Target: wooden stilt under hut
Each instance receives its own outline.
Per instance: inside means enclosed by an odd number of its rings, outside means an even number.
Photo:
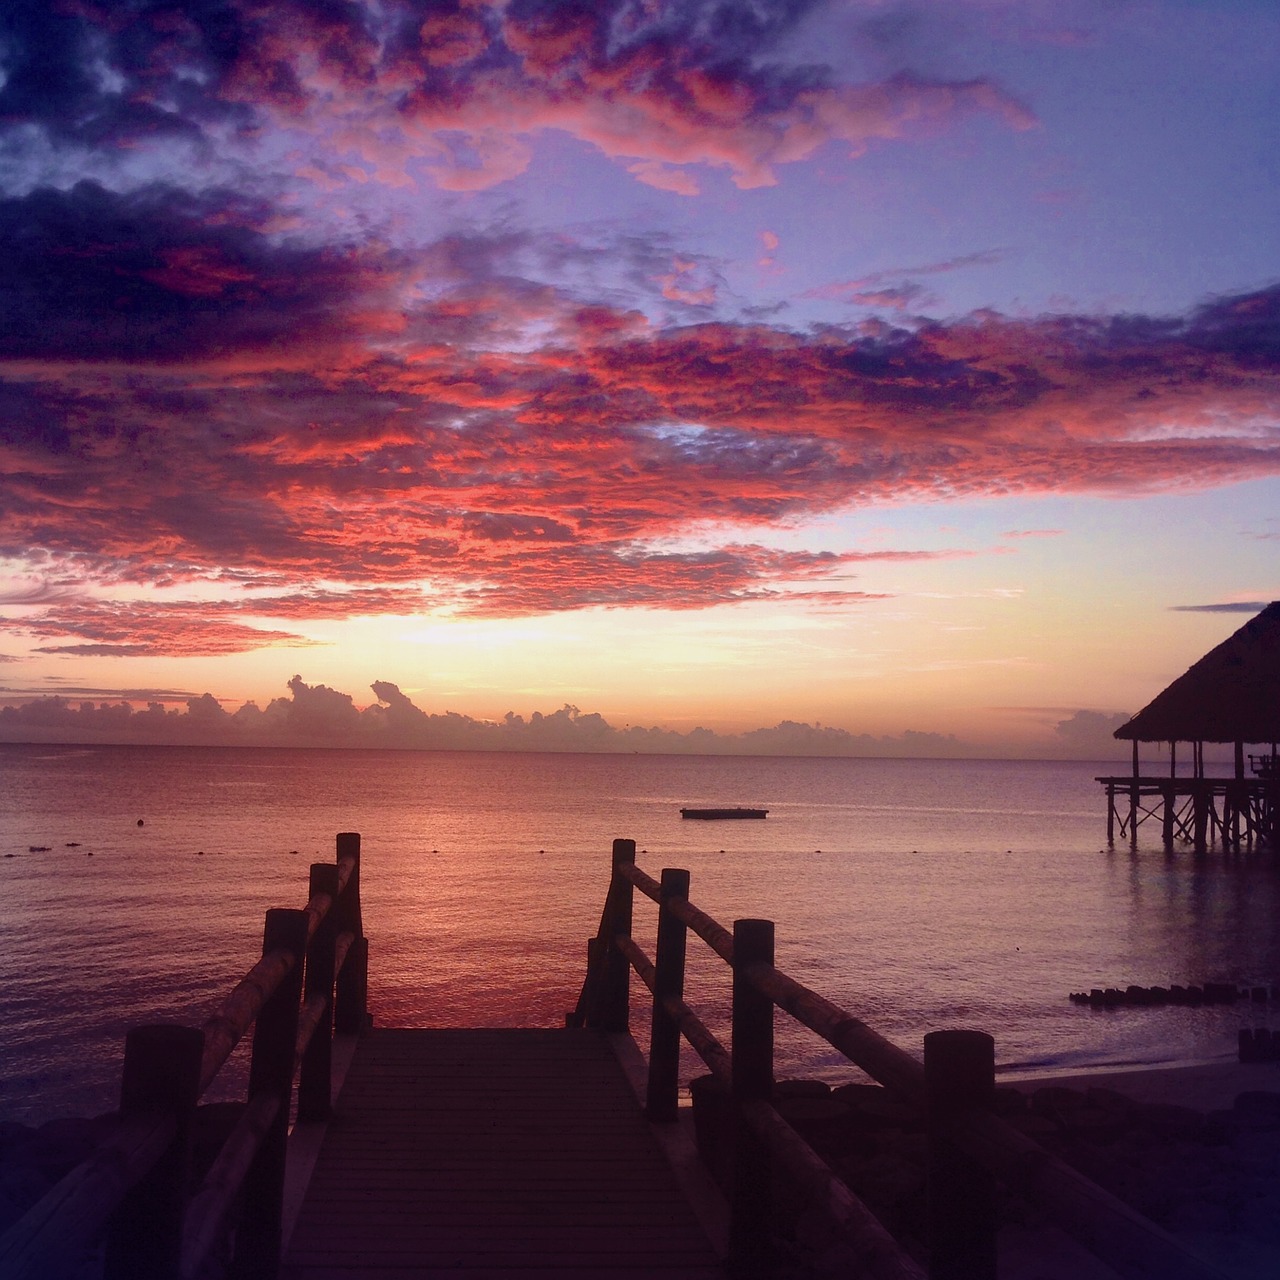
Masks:
[[[1197,662],[1115,733],[1115,738],[1132,741],[1132,775],[1099,777],[1108,795],[1108,842],[1126,838],[1136,845],[1138,826],[1149,819],[1160,824],[1166,849],[1183,840],[1201,851],[1214,844],[1228,851],[1266,847],[1280,850],[1280,631],[1280,602],[1274,602]],[[1169,744],[1168,775],[1142,774],[1138,744],[1151,742]],[[1230,773],[1207,774],[1204,744],[1231,744],[1234,749]],[[1179,744],[1185,745],[1179,772]]]

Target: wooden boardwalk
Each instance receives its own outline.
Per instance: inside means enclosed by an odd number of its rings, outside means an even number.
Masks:
[[[634,1094],[605,1036],[575,1030],[374,1030],[363,1034],[324,1140],[284,1260],[281,1280],[353,1280],[357,1277],[464,1277],[468,1280],[664,1276],[706,1280],[725,1275],[642,1114]]]

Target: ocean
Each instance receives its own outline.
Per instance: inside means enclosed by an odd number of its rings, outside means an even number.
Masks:
[[[1138,847],[1105,847],[1105,797],[1094,775],[1119,771],[1113,763],[1087,763],[0,745],[0,1119],[34,1123],[57,1115],[95,1114],[115,1106],[125,1029],[134,1023],[175,1020],[199,1025],[259,955],[264,910],[304,904],[309,862],[332,860],[336,832],[361,831],[364,920],[370,940],[370,1008],[379,1026],[558,1026],[575,1001],[608,882],[612,839],[636,839],[639,865],[655,877],[668,865],[691,871],[691,899],[728,927],[740,916],[775,920],[778,965],[918,1055],[925,1031],[964,1025],[993,1033],[1000,1070],[1010,1074],[1232,1058],[1239,1028],[1280,1022],[1271,1006],[1093,1009],[1070,1003],[1069,992],[1104,986],[1280,982],[1280,873],[1269,856],[1163,851],[1155,823],[1143,826]],[[778,1015],[778,1074],[850,1079],[857,1073],[827,1046]],[[729,975],[692,936],[687,997],[724,1034]],[[681,806],[766,806],[767,820],[705,823],[680,819]],[[655,912],[638,894],[635,936],[652,953]],[[244,1083],[241,1051],[212,1096],[234,1096]],[[643,1041],[649,1015],[633,980],[633,1027]]]

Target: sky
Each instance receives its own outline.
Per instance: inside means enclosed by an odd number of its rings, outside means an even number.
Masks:
[[[426,2],[418,0],[8,0],[0,16],[0,717],[0,737],[150,734],[154,741],[252,734],[274,718],[319,743],[363,727],[417,745],[508,742],[1012,755],[1097,754],[1119,723],[1280,592],[1280,10],[1272,0],[1085,0]]]

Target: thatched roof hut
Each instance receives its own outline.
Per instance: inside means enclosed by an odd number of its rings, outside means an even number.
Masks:
[[[1116,737],[1137,742],[1237,743],[1237,759],[1243,743],[1280,743],[1280,601],[1272,603],[1180,676],[1139,713],[1114,732]]]

